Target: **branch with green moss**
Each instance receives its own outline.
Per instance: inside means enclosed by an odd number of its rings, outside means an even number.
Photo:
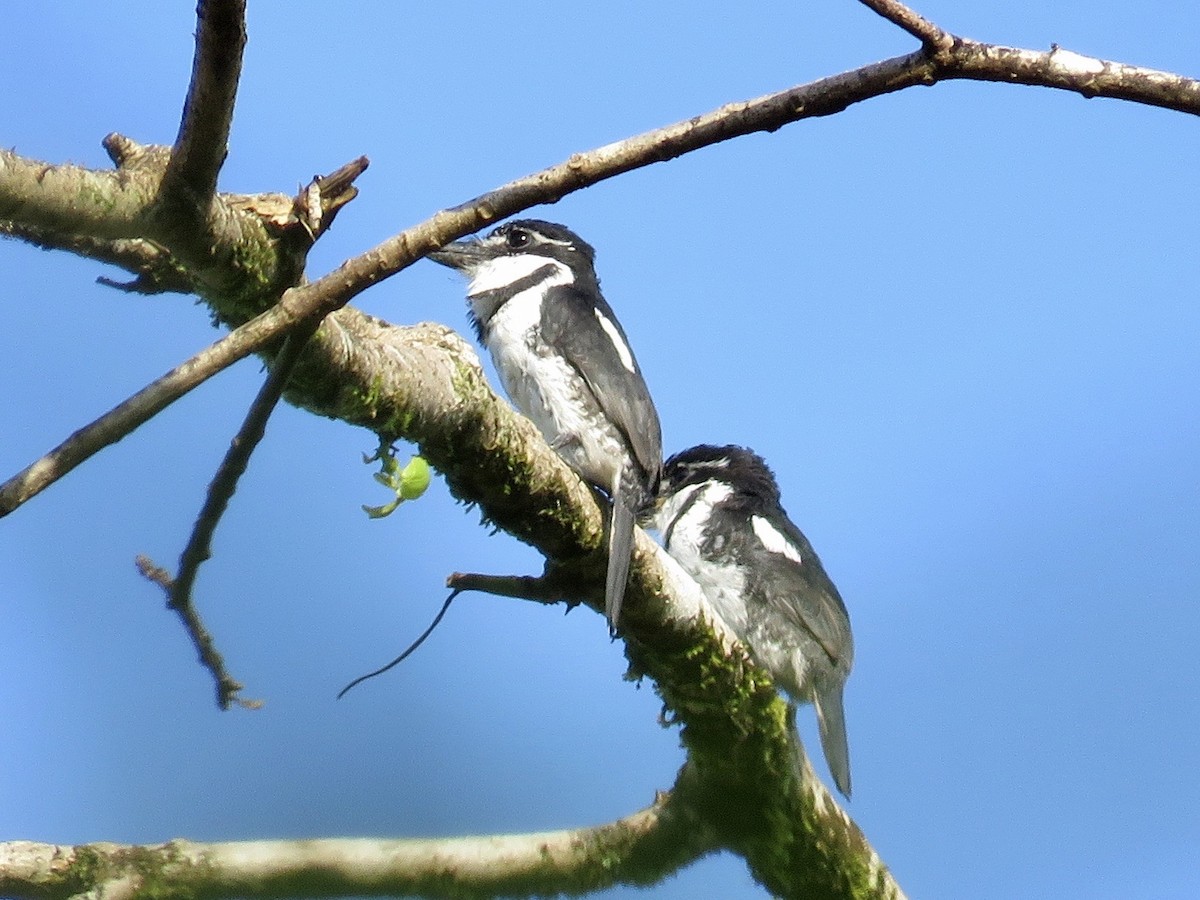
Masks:
[[[785,704],[777,697],[767,676],[747,661],[726,631],[714,621],[698,588],[654,542],[639,531],[623,628],[633,673],[652,678],[672,718],[682,726],[689,757],[673,795],[700,832],[716,835],[698,847],[686,842],[690,860],[721,846],[744,855],[758,879],[777,895],[794,897],[793,888],[815,897],[901,896],[864,838],[815,778],[795,739]],[[400,328],[347,308],[326,319],[300,359],[290,387],[294,401],[324,415],[335,415],[384,435],[416,441],[425,457],[441,471],[458,499],[478,504],[490,521],[534,546],[559,566],[572,566],[578,577],[571,598],[600,610],[604,563],[603,514],[593,493],[546,444],[530,421],[518,415],[489,388],[473,348],[451,330],[432,323]],[[566,869],[542,884],[545,891],[590,889],[597,885]],[[653,881],[652,872],[610,865],[607,883]],[[430,896],[472,896],[470,886],[447,874]],[[155,878],[180,877],[175,890],[192,893],[193,867],[168,867]],[[240,881],[235,889],[205,896],[277,895],[275,889],[252,892]],[[133,876],[96,870],[113,892]],[[120,859],[157,859],[158,849],[125,850]],[[64,896],[18,890],[0,881],[0,890],[15,896]],[[354,880],[335,893],[373,893]],[[585,872],[595,871],[596,857],[575,861]],[[384,862],[359,855],[358,861],[367,870]],[[385,846],[380,842],[359,842],[357,848]],[[238,845],[218,845],[233,853]]]
[[[840,809],[813,772],[794,734],[791,711],[778,697],[766,676],[700,620],[665,627],[654,647],[631,645],[630,657],[636,671],[657,678],[660,693],[682,727],[688,758],[671,792],[660,794],[652,807],[604,826],[549,833],[429,840],[365,839],[204,843],[179,840],[152,846],[97,844],[70,847],[19,841],[0,843],[0,895],[24,898],[106,897],[317,897],[396,895],[457,898],[581,894],[622,884],[648,885],[719,849],[743,856],[755,876],[774,896],[832,900],[851,898],[903,899],[903,894],[853,821]]]
[[[102,897],[109,900],[154,896],[161,898],[411,896],[458,898],[586,893],[621,883],[655,883],[699,856],[716,849],[711,832],[671,795],[661,795],[649,808],[616,822],[591,828],[519,835],[428,840],[345,839],[203,843],[180,840],[153,846],[94,844],[71,847],[20,841],[0,844],[0,895],[36,898]]]

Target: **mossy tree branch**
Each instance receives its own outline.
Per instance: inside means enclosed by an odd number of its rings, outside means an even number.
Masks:
[[[716,849],[712,832],[672,795],[663,794],[648,808],[623,819],[597,827],[519,835],[431,840],[337,839],[296,841],[254,841],[204,844],[180,840],[153,846],[98,844],[70,847],[19,841],[0,844],[0,895],[34,898],[69,898],[85,894],[115,900],[149,896],[207,898],[242,896],[276,897],[403,896],[458,898],[585,893],[626,881],[652,884],[695,858]]]

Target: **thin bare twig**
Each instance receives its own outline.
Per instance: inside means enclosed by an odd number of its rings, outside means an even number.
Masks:
[[[236,702],[244,708],[256,709],[261,706],[261,701],[240,699],[237,695],[245,687],[231,676],[226,667],[222,656],[216,648],[214,640],[192,604],[182,607],[172,607],[170,601],[173,584],[170,573],[143,556],[138,556],[134,562],[142,576],[160,586],[168,596],[168,608],[174,608],[184,623],[184,627],[196,650],[202,665],[212,673],[217,686],[218,703],[225,709],[229,702]]]
[[[409,228],[346,263],[322,279],[296,291],[298,303],[316,302],[314,295],[327,293],[327,301],[341,305],[378,281],[405,268],[426,253],[454,239],[537,204],[557,202],[563,196],[628,171],[675,158],[686,153],[755,132],[772,131],[795,121],[837,113],[854,103],[908,88],[958,78],[1036,85],[1074,91],[1087,97],[1110,96],[1200,115],[1200,81],[1155,70],[1110,63],[1057,50],[1046,52],[1017,50],[961,40],[948,52],[932,57],[923,51],[896,57],[753,100],[728,104],[711,112],[573,156],[559,164],[514,181]]]
[[[181,227],[195,231],[203,227],[211,200],[215,195],[218,175],[225,158],[246,41],[245,0],[200,0],[197,9],[196,47],[191,78],[178,134],[162,182],[159,199],[165,206],[188,219]]]
[[[168,596],[168,607],[177,613],[198,652],[201,664],[212,674],[215,682],[217,704],[223,711],[233,702],[257,708],[261,702],[240,700],[236,695],[245,687],[229,675],[211,637],[195,606],[192,591],[199,568],[211,555],[211,540],[253,452],[264,436],[266,424],[277,405],[306,343],[319,326],[319,320],[303,323],[290,333],[273,366],[210,485],[205,502],[180,559],[178,575],[173,579],[144,557],[139,557],[138,565],[143,574],[163,587]]]
[[[319,325],[319,321],[307,322],[290,333],[284,346],[275,359],[268,375],[209,487],[206,499],[185,549],[181,555],[179,569],[173,583],[170,604],[176,608],[191,604],[191,591],[199,568],[211,555],[211,538],[236,489],[238,481],[245,471],[251,456],[264,436],[266,424],[276,407],[306,343]]]
[[[566,598],[564,581],[554,575],[532,576],[501,576],[467,573],[453,573],[447,579],[446,584],[452,591],[427,629],[407,648],[390,662],[377,669],[352,680],[336,695],[339,700],[356,685],[386,672],[402,662],[421,646],[441,622],[453,601],[463,592],[474,591],[512,598],[530,600],[548,605],[566,602],[569,610],[579,603]]]
[[[564,584],[556,578],[545,576],[494,575],[474,573],[454,573],[447,578],[446,584],[457,593],[471,591],[518,599],[528,600],[546,605],[554,605],[565,601],[572,607],[579,604],[579,600],[569,600],[564,593]]]
[[[923,17],[914,10],[897,0],[859,0],[866,6],[921,41],[926,47],[933,51],[946,49],[952,44],[954,37]]]

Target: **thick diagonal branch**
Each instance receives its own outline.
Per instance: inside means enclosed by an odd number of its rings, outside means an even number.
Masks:
[[[0,518],[8,514],[100,450],[124,437],[188,391],[235,362],[268,346],[307,318],[290,304],[281,302],[153,382],[67,438],[61,444],[0,485]],[[292,223],[301,230],[302,236],[293,240],[309,244],[327,228],[339,210],[355,196],[354,180],[367,168],[367,160],[361,157],[323,177],[317,177],[293,199],[279,195],[225,196],[229,206]],[[14,233],[40,245],[72,250],[131,269],[139,277],[128,289],[145,291],[193,289],[192,281],[164,249],[149,241],[107,240],[71,237],[24,227]],[[309,321],[315,321],[335,306],[319,307]],[[144,152],[144,148],[122,143],[122,150],[135,147],[134,153]],[[242,313],[246,304],[233,303],[233,308]],[[6,232],[5,223],[0,223],[0,236]]]
[[[123,438],[181,396],[217,373],[254,352],[303,321],[287,304],[280,304],[241,327],[167,373],[92,422],[76,431],[55,448],[0,485],[0,518],[8,514],[100,450]]]
[[[295,292],[297,308],[337,308],[383,278],[398,272],[435,247],[536,204],[553,202],[567,194],[630,170],[668,160],[709,145],[759,131],[771,131],[802,119],[832,114],[864,100],[915,86],[927,86],[941,80],[968,79],[1042,86],[1073,91],[1087,97],[1113,97],[1200,115],[1200,82],[1183,76],[1086,57],[1057,48],[1045,52],[1010,48],[956,38],[934,55],[923,49],[756,99],[728,104],[708,113],[572,157],[562,163],[510,183],[408,229]],[[138,219],[139,208],[158,187],[114,175],[24,160],[0,149],[0,217],[31,225],[53,226],[104,237],[151,237]],[[222,312],[237,324],[262,308],[238,308],[238,294],[259,295],[242,287],[221,298]],[[243,254],[260,240],[263,253],[271,238],[234,232],[225,240],[246,243]]]
[[[758,130],[772,130],[788,122],[833,113],[867,98],[940,79],[966,78],[1041,85],[1076,91],[1087,96],[1112,96],[1200,114],[1200,82],[1175,75],[1091,59],[1059,49],[1044,53],[956,40],[952,48],[933,59],[921,51],[755,100],[729,105],[708,114],[586,153],[492,191],[466,204],[442,212],[388,240],[313,283],[290,290],[279,307],[257,320],[253,334],[242,334],[238,352],[226,355],[226,364],[275,342],[298,321],[336,309],[370,286],[408,266],[430,250],[499,218],[650,163],[665,160],[713,143]],[[224,319],[236,323],[247,319],[258,309],[235,292],[213,300]],[[15,160],[22,176],[7,181],[11,196],[14,184],[35,183],[41,167]],[[6,151],[0,151],[0,217],[4,216]],[[49,216],[64,209],[56,201],[37,208]],[[82,171],[70,173],[81,181],[98,175]],[[331,407],[326,414],[337,416],[340,411]],[[184,390],[195,384],[178,382]],[[244,296],[261,296],[251,289]]]
[[[837,896],[835,886],[850,882],[877,886],[861,896],[894,896],[898,890],[865,840],[798,756],[786,710],[765,675],[733,650],[735,640],[716,623],[697,587],[649,537],[639,531],[623,628],[633,671],[652,678],[673,716],[684,725],[683,734],[702,794],[712,801],[704,814],[722,825],[722,840],[742,852],[771,889],[802,884],[811,896]],[[402,436],[418,443],[422,454],[443,473],[454,495],[479,506],[491,522],[539,549],[549,559],[577,574],[592,570],[596,586],[603,582],[603,517],[593,494],[545,443],[531,423],[517,415],[488,388],[473,351],[453,332],[433,324],[399,328],[346,308],[323,323],[293,379],[294,399],[322,414],[336,414],[390,437]],[[579,595],[598,610],[598,591]]]

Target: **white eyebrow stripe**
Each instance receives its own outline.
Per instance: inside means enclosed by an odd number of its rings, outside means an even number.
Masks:
[[[799,564],[803,564],[803,559],[798,549],[765,518],[755,515],[752,519],[752,528],[764,547],[770,552],[780,554]]]
[[[613,344],[623,366],[631,373],[635,373],[636,369],[631,352],[613,322],[604,315],[598,307],[594,311],[599,323]]]

